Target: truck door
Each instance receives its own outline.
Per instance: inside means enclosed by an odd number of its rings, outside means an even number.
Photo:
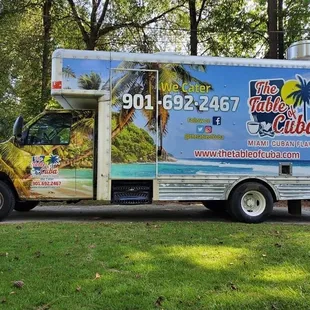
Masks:
[[[119,68],[111,70],[112,110],[112,120],[111,137],[112,141],[111,156],[112,165],[111,168],[111,177],[114,178],[128,179],[155,178],[157,169],[156,162],[158,139],[157,135],[158,129],[158,110],[157,106],[158,96],[158,71],[149,69],[135,69],[134,67],[142,64],[133,63],[129,66],[133,69],[125,69]]]
[[[50,112],[45,114],[29,126],[24,142],[24,151],[30,155],[30,159],[28,184],[29,192],[27,197],[40,200],[45,199],[75,199],[92,197],[93,193],[92,185],[93,179],[92,159],[93,155],[92,134],[92,128],[87,131],[83,130],[83,117],[77,117],[76,113],[66,112]],[[86,169],[81,172],[84,167]]]

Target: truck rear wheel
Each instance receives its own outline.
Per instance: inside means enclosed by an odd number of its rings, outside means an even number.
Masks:
[[[5,182],[1,181],[0,182],[0,221],[4,219],[10,214],[14,207],[15,203],[15,197],[11,189]]]
[[[31,210],[37,206],[39,202],[37,201],[18,201],[15,203],[14,210],[16,211],[23,212],[27,212]]]
[[[228,206],[228,211],[232,217],[238,221],[249,223],[258,223],[262,222],[272,213],[273,207],[273,198],[271,192],[263,185],[259,183],[254,182],[250,182],[239,185],[232,193],[229,199]]]

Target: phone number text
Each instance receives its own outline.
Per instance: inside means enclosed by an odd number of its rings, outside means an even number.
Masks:
[[[220,111],[222,112],[226,112],[230,111],[235,112],[239,106],[240,97],[234,96],[211,96],[203,95],[199,96],[197,101],[192,95],[172,95],[168,94],[163,96],[162,100],[158,100],[157,104],[167,110],[180,110],[191,111],[195,110],[202,111],[207,111],[211,110],[216,112]],[[127,93],[123,95],[122,99],[123,103],[123,108],[128,110],[133,108],[138,110],[141,109],[149,110],[153,110],[155,107],[154,101],[151,95],[147,95],[137,94],[132,95]]]

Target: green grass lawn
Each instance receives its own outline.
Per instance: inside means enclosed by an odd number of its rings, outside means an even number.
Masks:
[[[161,222],[159,223],[52,223],[12,225],[8,224],[0,225],[0,309],[7,309],[149,309],[310,309],[310,227],[298,225],[278,225],[270,224],[250,225],[234,223]],[[24,283],[23,288],[15,288],[13,282],[21,279]]]

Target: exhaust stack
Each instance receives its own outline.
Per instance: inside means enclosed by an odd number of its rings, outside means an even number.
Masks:
[[[290,60],[310,60],[310,40],[304,40],[293,43],[289,48],[288,48],[286,53],[287,55],[287,59]]]

